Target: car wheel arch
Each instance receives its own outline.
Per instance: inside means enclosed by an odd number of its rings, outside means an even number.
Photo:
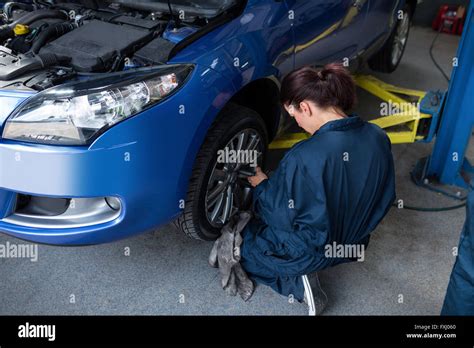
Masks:
[[[281,124],[280,124],[282,112],[280,101],[280,83],[276,77],[266,77],[252,81],[239,90],[229,101],[229,103],[236,104],[253,110],[261,116],[265,123],[270,141],[274,139],[277,134]]]
[[[214,122],[218,122],[219,118],[224,116],[226,108],[231,104],[236,104],[253,110],[261,116],[265,123],[270,142],[275,137],[278,132],[280,126],[281,112],[281,108],[279,100],[280,90],[280,85],[277,78],[269,77],[254,80],[243,87],[239,90],[236,90],[222,106],[219,110],[212,106],[209,108],[196,131],[193,139],[190,143],[186,157],[185,165],[182,168],[180,175],[179,195],[185,197],[188,187],[195,161],[211,127]]]

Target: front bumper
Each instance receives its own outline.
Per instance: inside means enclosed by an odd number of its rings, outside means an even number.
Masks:
[[[146,172],[155,172],[148,158],[140,158],[147,152],[140,148],[143,144],[137,142],[118,146],[93,150],[64,148],[7,143],[0,144],[0,179],[1,187],[0,194],[2,205],[0,212],[0,231],[16,237],[42,243],[55,244],[95,244],[113,241],[166,223],[179,213],[179,205],[176,201],[177,181],[167,183],[165,177],[161,180],[153,180]],[[107,205],[93,204],[104,197],[118,197],[122,203],[120,211],[112,212],[108,217],[104,214],[98,214],[96,222],[90,219],[88,223],[81,223],[79,218],[77,224],[71,227],[59,224],[55,217],[43,218],[42,225],[37,221],[30,222],[15,212],[17,199],[22,194],[36,197],[65,198],[72,199],[76,202],[85,202],[87,206],[82,208],[86,215]],[[90,213],[84,210],[90,207]]]

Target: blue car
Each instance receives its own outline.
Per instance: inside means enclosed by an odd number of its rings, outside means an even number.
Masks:
[[[388,72],[396,70],[403,54],[417,0],[156,0],[77,1],[25,1],[5,3],[0,19],[0,232],[26,240],[57,245],[86,245],[111,242],[153,229],[172,221],[189,236],[203,240],[216,240],[222,227],[232,215],[250,204],[252,191],[245,180],[264,159],[268,143],[292,124],[279,103],[279,82],[283,76],[298,67],[340,61],[354,71],[367,62],[373,70]]]

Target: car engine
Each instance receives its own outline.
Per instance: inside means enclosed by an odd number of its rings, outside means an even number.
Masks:
[[[129,69],[167,63],[171,51],[180,41],[197,32],[209,22],[209,17],[193,14],[185,19],[176,19],[172,11],[154,11],[146,6],[133,6],[133,2],[84,0],[71,2],[53,1],[12,2],[5,4],[0,17],[0,88],[43,90],[70,80],[83,78],[91,75],[121,71]]]

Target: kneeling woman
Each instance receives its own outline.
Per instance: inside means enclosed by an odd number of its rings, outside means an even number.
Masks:
[[[388,212],[395,199],[394,167],[390,141],[384,131],[377,126],[364,121],[357,116],[345,114],[354,108],[356,97],[356,87],[348,71],[338,64],[331,64],[322,69],[303,68],[288,75],[283,81],[281,95],[283,105],[302,129],[311,134],[310,138],[294,146],[286,155],[270,179],[259,169],[256,176],[248,178],[255,188],[254,205],[256,216],[243,232],[242,265],[249,275],[259,283],[266,284],[285,296],[293,295],[297,300],[308,302],[310,315],[320,314],[328,299],[320,287],[316,272],[344,262],[353,261],[362,255],[341,255],[329,251],[336,246],[342,245],[345,250],[360,250],[368,245],[370,234]]]

